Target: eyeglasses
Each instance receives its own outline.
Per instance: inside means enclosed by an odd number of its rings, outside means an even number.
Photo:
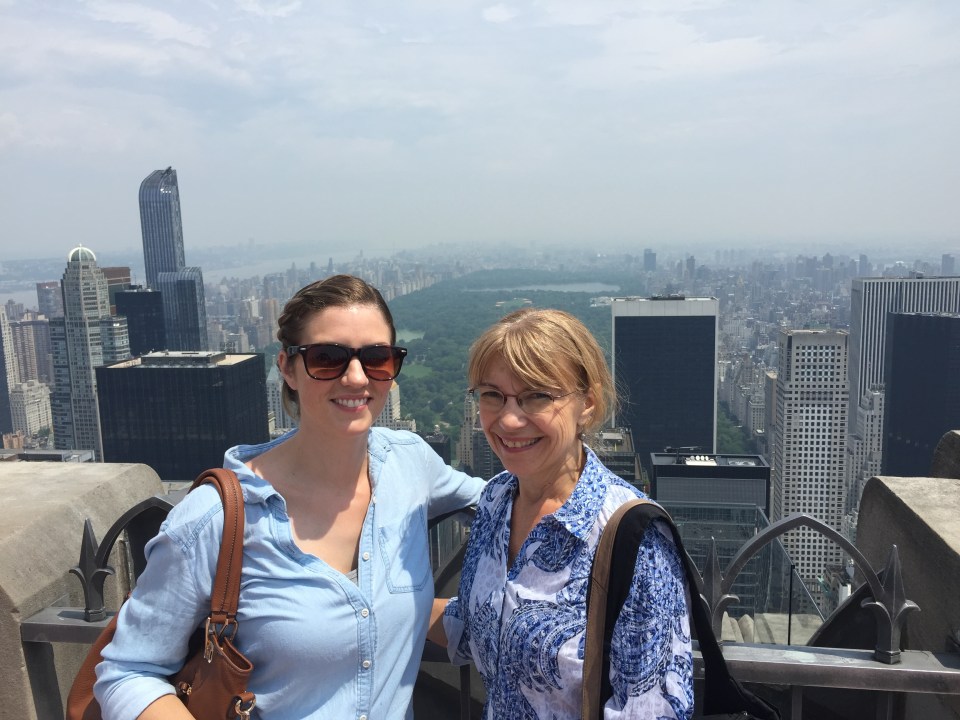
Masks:
[[[312,344],[285,347],[288,358],[298,354],[302,356],[306,372],[311,378],[319,380],[334,380],[340,378],[346,371],[353,357],[357,357],[367,378],[378,381],[388,381],[394,379],[399,373],[408,349],[390,345],[369,345],[358,348],[354,348],[332,343],[316,343]]]
[[[527,415],[541,413],[549,409],[556,400],[575,393],[577,391],[573,391],[558,395],[554,395],[544,390],[527,390],[515,395],[506,394],[491,386],[480,386],[469,389],[480,409],[490,412],[498,412],[502,410],[508,398],[515,398],[520,409]]]

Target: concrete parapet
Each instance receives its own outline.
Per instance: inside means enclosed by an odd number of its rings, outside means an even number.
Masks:
[[[907,598],[918,604],[920,611],[909,614],[904,635],[903,648],[936,652],[955,652],[955,648],[948,638],[960,629],[960,525],[960,479],[933,478],[873,477],[865,485],[860,507],[857,546],[876,570],[884,569],[892,544],[897,546],[901,562],[904,591]],[[960,704],[955,697],[944,700],[952,706],[953,717],[960,717]]]
[[[149,466],[137,464],[64,463],[51,462],[0,462],[0,494],[4,510],[0,533],[0,676],[5,679],[0,685],[0,716],[33,720],[36,714],[20,633],[21,621],[50,606],[84,605],[80,582],[68,572],[78,562],[85,518],[90,518],[98,538],[128,509],[144,499],[163,492],[162,482]],[[58,648],[57,661],[62,697],[67,692],[85,648],[74,648],[61,654]],[[116,581],[107,583],[122,592],[127,588],[116,588]]]

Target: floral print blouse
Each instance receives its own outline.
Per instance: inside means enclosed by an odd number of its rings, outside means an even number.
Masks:
[[[603,526],[619,505],[643,494],[607,469],[587,447],[587,461],[572,495],[560,509],[542,519],[526,539],[513,563],[507,567],[511,512],[518,485],[517,478],[507,471],[490,480],[480,499],[465,557],[458,596],[448,604],[444,618],[451,659],[460,665],[473,661],[483,678],[488,697],[483,717],[541,720],[579,717],[586,617],[586,595],[592,562]],[[614,626],[610,657],[610,676],[613,694],[604,708],[604,718],[672,719],[687,720],[693,716],[692,652],[683,568],[668,529],[655,523],[646,531],[636,563],[630,593]]]

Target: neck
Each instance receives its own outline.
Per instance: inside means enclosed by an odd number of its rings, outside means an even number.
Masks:
[[[586,459],[585,452],[581,449],[579,457],[568,467],[563,468],[554,476],[545,479],[533,478],[526,479],[518,477],[518,500],[529,506],[540,506],[552,505],[558,508],[570,497],[582,472]]]
[[[331,438],[301,429],[287,441],[274,449],[275,456],[271,458],[262,455],[264,470],[271,472],[272,477],[263,476],[276,486],[283,485],[290,487],[295,485],[304,486],[319,482],[329,486],[354,487],[361,476],[366,474],[367,462],[367,433],[349,438]]]

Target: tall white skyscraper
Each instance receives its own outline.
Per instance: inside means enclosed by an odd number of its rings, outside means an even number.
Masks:
[[[782,330],[779,339],[780,344],[776,394],[776,413],[771,464],[772,496],[772,519],[777,520],[796,513],[810,514],[840,532],[845,508],[845,473],[848,401],[847,367],[848,357],[848,335],[845,331],[825,330]],[[818,580],[827,566],[840,566],[841,550],[832,542],[812,530],[801,528],[784,536],[784,545],[797,567],[797,571],[815,598],[823,596]]]
[[[54,384],[51,400],[55,448],[93,450],[97,460],[102,460],[102,445],[98,407],[95,367],[126,358],[129,354],[126,319],[121,317],[111,317],[107,281],[97,263],[95,254],[88,248],[80,246],[70,252],[62,281],[64,316],[50,320],[51,345],[53,354]]]

